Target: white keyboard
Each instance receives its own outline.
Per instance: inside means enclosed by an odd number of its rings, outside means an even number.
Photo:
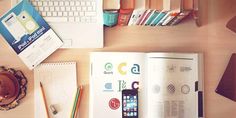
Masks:
[[[92,0],[31,0],[32,5],[36,8],[36,9],[44,18],[47,22],[72,22],[91,23],[95,23],[96,21],[97,16],[96,9],[96,1]]]

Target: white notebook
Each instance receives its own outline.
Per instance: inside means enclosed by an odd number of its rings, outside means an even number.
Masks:
[[[71,113],[74,101],[74,97],[77,89],[77,83],[76,66],[76,62],[66,62],[64,63],[45,63],[41,64],[37,67],[34,70],[34,88],[35,86],[34,93],[35,97],[34,102],[34,107],[35,117],[33,118],[47,118],[46,110],[44,104],[42,93],[40,87],[40,81],[43,85],[43,86],[45,93],[46,98],[49,111],[50,118],[69,118]],[[49,107],[50,105],[54,105],[58,113],[55,115],[51,112]]]

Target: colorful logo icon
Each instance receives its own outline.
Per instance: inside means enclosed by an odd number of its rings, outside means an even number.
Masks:
[[[112,83],[105,83],[104,87],[105,89],[103,90],[108,92],[110,91],[113,91],[112,87]]]
[[[109,107],[113,110],[115,110],[119,108],[120,106],[120,100],[116,98],[112,98],[109,102]]]
[[[140,74],[140,66],[138,64],[134,64],[132,68],[131,67],[131,72],[134,74]]]
[[[104,74],[113,74],[112,69],[113,71],[113,67],[112,63],[109,63],[109,62],[105,64],[104,67],[105,69]]]
[[[127,65],[127,63],[123,62],[125,63],[120,63],[118,67],[118,72],[122,75],[126,75],[127,74],[127,70],[126,72],[125,68]]]
[[[113,67],[114,66],[110,63],[106,63],[105,66],[105,70],[108,71],[112,71]]]

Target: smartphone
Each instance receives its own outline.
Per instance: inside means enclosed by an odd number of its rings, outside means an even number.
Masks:
[[[122,90],[122,118],[138,118],[138,90],[136,89],[124,89],[126,90]]]

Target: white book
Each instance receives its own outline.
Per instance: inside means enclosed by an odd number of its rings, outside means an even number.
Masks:
[[[132,14],[128,24],[129,26],[134,25],[136,25],[136,23],[141,17],[145,11],[145,9],[135,9]]]
[[[174,11],[170,11],[171,13],[169,15],[162,24],[162,25],[166,25],[171,21],[177,16],[179,12]]]
[[[124,89],[130,89],[139,87],[138,97],[139,96],[138,106],[139,118],[196,118],[203,117],[203,66],[202,55],[197,53],[148,53],[126,52],[91,52],[90,57],[90,107],[89,114],[90,118],[122,118],[122,99],[121,91]]]

